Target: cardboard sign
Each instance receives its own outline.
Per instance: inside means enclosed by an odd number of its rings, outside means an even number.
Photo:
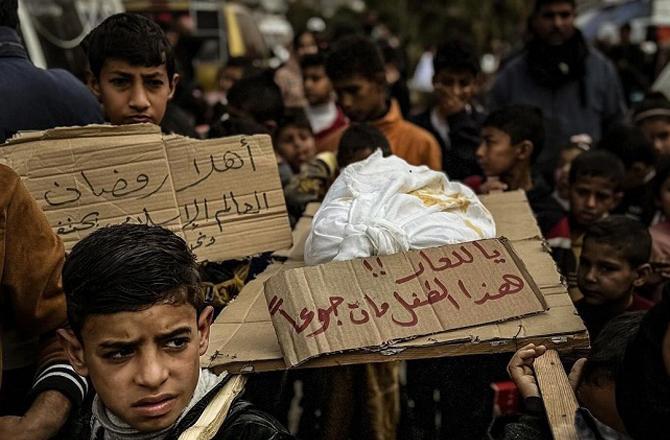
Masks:
[[[291,244],[292,238],[275,157],[269,136],[242,136],[202,141],[174,135],[163,136],[158,126],[144,124],[128,126],[90,126],[78,128],[62,128],[17,136],[0,149],[0,160],[15,170],[22,178],[25,185],[41,206],[54,230],[63,240],[68,251],[75,243],[98,228],[113,224],[138,223],[163,226],[182,236],[200,260],[225,260],[283,248]]]
[[[265,294],[270,315],[287,365],[294,366],[322,354],[389,345],[399,341],[445,331],[507,320],[544,311],[547,307],[538,288],[513,250],[508,240],[503,238],[464,243],[381,257],[375,257],[288,270],[275,275],[265,283]]]

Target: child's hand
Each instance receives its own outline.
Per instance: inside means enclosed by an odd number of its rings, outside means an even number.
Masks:
[[[496,177],[487,177],[487,180],[481,184],[479,191],[482,194],[486,194],[506,191],[508,189],[508,185],[504,183]]]
[[[516,384],[523,399],[530,397],[540,397],[540,393],[532,366],[534,359],[542,355],[546,352],[546,347],[542,345],[537,346],[531,343],[518,350],[514,355],[508,364],[507,369],[509,376]]]

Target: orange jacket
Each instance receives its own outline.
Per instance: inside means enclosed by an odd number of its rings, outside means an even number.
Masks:
[[[390,144],[393,154],[402,158],[412,165],[426,165],[435,171],[442,171],[442,154],[438,143],[432,135],[427,131],[403,119],[398,103],[393,99],[388,113],[380,119],[370,122],[370,124],[378,128],[387,138]],[[323,139],[317,146],[320,151],[336,151],[343,132],[346,127]]]
[[[63,360],[65,356],[54,331],[66,324],[66,309],[65,298],[61,285],[61,271],[64,260],[64,250],[62,242],[53,232],[45,216],[16,173],[5,165],[0,165],[0,333],[14,328],[17,333],[28,338],[34,336],[40,336],[40,352],[38,361],[38,372],[47,364]],[[0,387],[2,380],[1,372],[2,344],[0,341]]]

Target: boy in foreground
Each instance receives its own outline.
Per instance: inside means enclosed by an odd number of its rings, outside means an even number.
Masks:
[[[232,376],[224,373],[218,376],[200,367],[199,359],[207,350],[213,309],[203,303],[195,258],[184,241],[168,230],[158,227],[125,224],[100,229],[78,243],[73,249],[63,268],[63,281],[71,330],[60,330],[59,335],[73,366],[78,373],[89,378],[96,392],[92,402],[83,407],[75,428],[68,438],[89,439],[177,439],[197,422],[204,410],[218,409],[223,389]],[[291,439],[290,434],[271,417],[255,409],[248,403],[236,399],[232,402],[222,425],[210,424],[211,439]]]
[[[103,106],[106,119],[113,125],[120,125],[146,122],[160,125],[165,115],[168,102],[173,96],[179,77],[175,70],[175,61],[171,45],[159,25],[145,17],[136,14],[122,13],[109,17],[87,35],[82,45],[87,55],[92,75],[88,86]]]

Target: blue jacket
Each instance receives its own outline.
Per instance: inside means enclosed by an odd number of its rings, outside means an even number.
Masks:
[[[496,110],[503,106],[511,104],[524,104],[539,107],[543,112],[545,124],[545,141],[543,150],[537,160],[536,168],[546,176],[551,177],[557,163],[561,146],[568,145],[571,135],[586,133],[596,142],[601,138],[604,130],[609,124],[622,120],[625,112],[625,106],[622,88],[614,66],[600,52],[589,46],[585,62],[585,74],[583,80],[587,106],[583,106],[580,97],[580,81],[572,81],[555,90],[538,84],[530,75],[525,51],[510,60],[498,74],[489,96],[490,111]]]
[[[0,26],[0,142],[3,142],[19,130],[39,130],[63,126],[83,125],[104,122],[100,105],[85,85],[67,71],[60,69],[45,70],[35,67],[29,59],[16,31],[8,27]]]

